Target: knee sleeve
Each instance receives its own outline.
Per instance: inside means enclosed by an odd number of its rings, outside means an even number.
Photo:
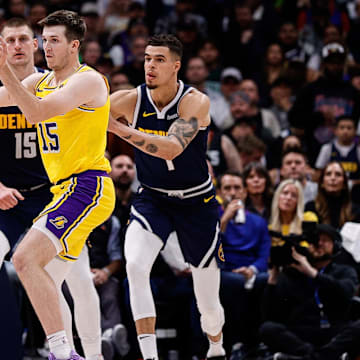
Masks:
[[[134,221],[128,227],[125,239],[125,255],[127,263],[126,268],[129,283],[130,295],[130,302],[133,315],[135,321],[142,318],[151,317],[155,317],[156,315],[155,307],[150,285],[150,275],[151,269],[163,245],[162,241],[154,234],[142,228],[142,227],[138,222]]]
[[[217,266],[214,258],[208,268],[199,268],[191,267],[194,285],[194,291],[199,311],[201,315],[200,319],[202,330],[206,333],[212,336],[215,336],[221,332],[225,320],[224,311],[219,298],[220,276],[220,271]]]
[[[2,265],[5,257],[6,255],[10,250],[10,245],[8,240],[5,234],[1,231],[0,232],[0,269]]]

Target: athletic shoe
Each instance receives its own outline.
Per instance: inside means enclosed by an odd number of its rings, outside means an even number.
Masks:
[[[114,356],[114,347],[112,343],[111,337],[109,337],[105,336],[105,332],[101,340],[101,349],[104,360],[113,360]]]
[[[83,358],[74,351],[72,349],[70,356],[70,358],[66,360],[86,360]],[[50,353],[48,359],[49,360],[57,360],[55,356],[53,355],[55,354]]]
[[[118,324],[113,327],[112,335],[111,338],[112,338],[112,342],[117,352],[122,356],[123,356],[127,355],[130,349],[130,346],[127,340],[127,330],[123,324]]]
[[[226,360],[226,356],[216,356],[214,357],[207,357],[206,360]]]

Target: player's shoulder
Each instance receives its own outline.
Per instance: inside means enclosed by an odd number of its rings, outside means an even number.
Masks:
[[[181,101],[180,107],[186,107],[190,106],[191,107],[198,106],[202,108],[204,107],[207,108],[210,106],[210,102],[209,97],[205,94],[194,88],[193,88],[186,94],[185,94]]]
[[[207,95],[200,91],[194,88],[190,88],[192,89],[183,97],[183,100],[192,102],[194,101],[206,104],[208,104],[210,103],[209,98]]]
[[[115,91],[116,92],[112,93],[110,97],[111,101],[125,101],[136,102],[137,98],[137,92],[136,88],[132,88],[134,89],[127,89]]]

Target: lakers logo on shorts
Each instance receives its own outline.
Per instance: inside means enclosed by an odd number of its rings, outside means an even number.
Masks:
[[[54,219],[50,219],[49,222],[58,229],[63,229],[65,225],[68,221],[64,216],[58,216]]]
[[[222,244],[220,244],[218,250],[218,258],[223,262],[225,262],[225,259],[223,249]]]

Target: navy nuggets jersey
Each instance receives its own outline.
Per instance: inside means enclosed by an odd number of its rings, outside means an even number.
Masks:
[[[4,185],[21,189],[27,189],[48,182],[48,178],[44,169],[39,150],[37,135],[36,126],[28,123],[21,111],[17,106],[0,107],[0,151],[1,157],[0,180]],[[37,69],[38,72],[45,72],[41,69]]]
[[[337,161],[341,163],[349,179],[356,180],[360,179],[360,159],[358,158],[358,154],[357,147],[359,146],[357,140],[351,149],[346,156],[342,156],[335,144],[335,142],[332,143],[331,154],[330,161]]]
[[[207,140],[208,128],[201,128],[196,136],[184,151],[172,161],[164,160],[145,153],[135,147],[135,156],[138,178],[142,185],[153,188],[157,190],[185,190],[190,190],[193,196],[209,191],[212,187],[211,180],[208,173],[208,169],[206,161]],[[181,99],[193,89],[179,80],[179,88],[177,93],[173,100],[159,112],[151,97],[150,91],[145,84],[137,87],[137,99],[132,126],[142,132],[155,135],[166,136],[172,123],[179,118],[178,107]]]

